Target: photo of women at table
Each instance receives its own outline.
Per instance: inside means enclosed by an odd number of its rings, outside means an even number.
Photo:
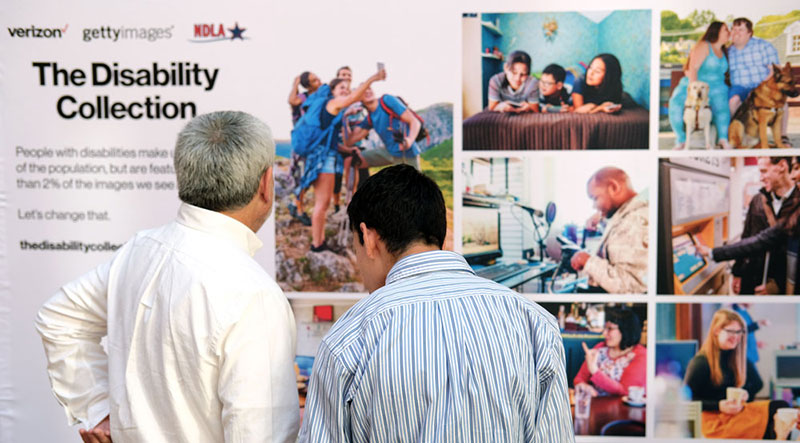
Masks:
[[[796,282],[799,269],[797,257],[800,246],[800,192],[797,188],[800,177],[800,161],[797,157],[764,156],[758,157],[676,158],[661,160],[660,175],[661,187],[659,213],[658,294],[779,295],[797,295],[800,290]]]
[[[797,349],[797,305],[779,304],[722,305],[721,304],[661,304],[657,305],[656,364],[657,388],[653,395],[660,400],[655,406],[657,420],[656,437],[689,437],[779,440],[796,440],[800,435],[796,429],[799,411],[795,401],[800,353]],[[768,315],[770,320],[752,320]],[[685,420],[686,427],[677,423]],[[749,339],[757,333],[758,339]]]
[[[564,344],[567,372],[572,402],[574,423],[576,435],[645,436],[647,392],[646,303],[554,303],[546,302],[540,304],[558,319]]]
[[[659,148],[677,150],[694,149],[773,148],[800,147],[800,92],[796,78],[800,77],[800,54],[797,50],[800,20],[796,12],[774,3],[732,4],[724,8],[715,7],[698,9],[695,4],[678,5],[670,4],[661,13],[659,136]]]
[[[467,13],[462,18],[463,40],[463,150],[504,150],[646,149],[649,145],[650,37],[650,10],[525,13]]]
[[[652,172],[642,167],[638,156],[609,159],[598,153],[583,153],[583,162],[575,162],[562,157],[467,157],[462,164],[463,183],[461,216],[462,236],[462,253],[478,275],[522,292],[541,293],[645,294],[648,289],[649,209],[649,182]]]

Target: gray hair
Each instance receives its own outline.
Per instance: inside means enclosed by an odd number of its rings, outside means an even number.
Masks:
[[[248,204],[256,193],[262,176],[273,163],[275,156],[275,144],[270,128],[263,122],[247,113],[232,111],[221,111],[201,115],[192,119],[179,134],[174,153],[174,163],[180,200],[186,203],[217,212],[242,208]]]

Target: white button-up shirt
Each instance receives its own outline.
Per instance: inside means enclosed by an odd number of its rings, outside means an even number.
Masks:
[[[112,440],[118,442],[239,442],[294,441],[299,427],[299,407],[293,363],[295,352],[295,324],[291,308],[281,289],[251,257],[262,243],[248,227],[223,214],[184,204],[180,208],[176,221],[159,228],[140,232],[117,252],[113,259],[60,289],[41,309],[35,323],[44,343],[53,392],[64,407],[70,423],[81,422],[90,428],[110,414]],[[99,342],[107,335],[107,356]]]

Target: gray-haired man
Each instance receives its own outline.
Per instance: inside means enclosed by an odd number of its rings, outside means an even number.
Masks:
[[[267,441],[294,441],[299,427],[299,409],[293,365],[296,327],[290,306],[278,286],[251,257],[262,244],[255,234],[268,218],[273,202],[273,166],[275,146],[268,126],[246,113],[219,112],[196,117],[180,132],[173,155],[181,204],[176,221],[158,228],[139,232],[118,251],[113,259],[60,289],[40,310],[35,324],[43,339],[53,391],[65,410],[69,421],[89,427],[80,433],[85,442],[168,441],[174,442]],[[99,340],[106,335],[108,355],[104,352]]]

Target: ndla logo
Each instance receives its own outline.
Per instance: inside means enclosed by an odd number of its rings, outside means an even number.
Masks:
[[[236,21],[234,27],[229,27],[222,24],[194,24],[194,38],[188,40],[191,42],[215,42],[228,40],[232,41],[236,39],[244,40],[249,38],[242,35],[246,30],[246,28],[240,27]]]
[[[45,38],[49,39],[56,38],[62,38],[64,33],[68,30],[68,23],[62,28],[43,28],[33,25],[25,28],[21,27],[14,27],[16,28],[9,27],[7,28],[9,33],[12,38]]]

